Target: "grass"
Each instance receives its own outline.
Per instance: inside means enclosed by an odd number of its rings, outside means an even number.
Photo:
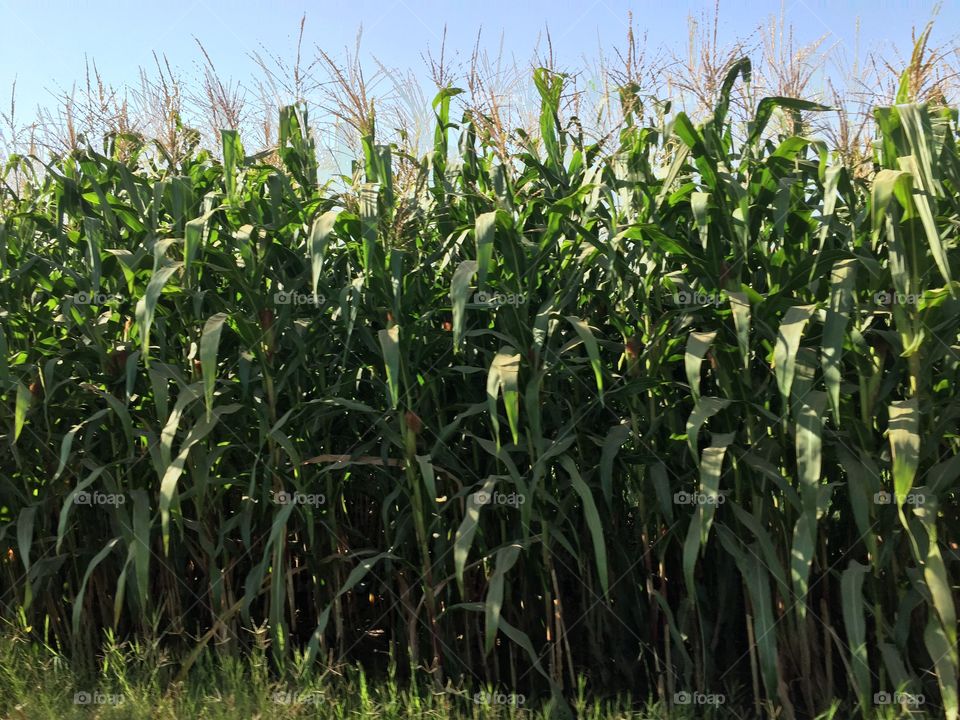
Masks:
[[[420,684],[399,681],[394,663],[383,677],[368,677],[360,666],[346,665],[326,673],[277,679],[266,654],[256,652],[241,659],[206,653],[185,681],[171,682],[176,668],[173,662],[156,657],[154,650],[139,643],[107,644],[98,672],[92,675],[72,672],[68,659],[25,638],[6,633],[0,641],[0,715],[7,720],[103,719],[172,720],[187,717],[202,720],[232,720],[236,718],[318,719],[373,718],[384,720],[426,718],[465,720],[498,719],[548,720],[558,716],[546,698],[528,698],[491,687],[448,687],[441,692],[433,688],[429,677],[421,673]],[[649,705],[625,693],[615,698],[589,699],[585,692],[585,679],[580,679],[578,695],[570,702],[577,717],[586,720],[715,720],[749,717],[735,710],[719,707]],[[871,720],[891,720],[905,716],[891,709],[870,714]],[[924,720],[932,716],[916,711],[906,715],[914,720]],[[828,720],[840,716],[829,710],[819,720]]]
[[[170,682],[176,670],[176,663],[159,658],[141,644],[106,645],[99,673],[91,676],[71,672],[69,660],[38,645],[7,635],[0,644],[0,716],[10,720],[42,720],[60,718],[147,719],[201,718],[211,720],[242,718],[505,718],[547,718],[553,716],[543,699],[526,698],[489,687],[432,689],[428,676],[420,676],[421,685],[400,684],[393,664],[385,676],[368,678],[358,666],[344,666],[328,673],[277,679],[265,654],[256,652],[242,659],[205,654],[185,681]],[[644,711],[626,697],[601,701],[578,700],[573,703],[579,718],[653,720],[666,716],[655,709]],[[684,719],[685,713],[669,716]]]

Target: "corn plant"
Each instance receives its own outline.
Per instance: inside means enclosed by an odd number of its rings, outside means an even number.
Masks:
[[[246,155],[238,133],[224,130],[222,162],[201,149],[173,159],[142,139],[125,137],[46,161],[14,156],[8,164],[33,180],[3,189],[0,211],[0,440],[6,449],[0,461],[0,600],[5,621],[82,663],[94,659],[106,633],[155,639],[180,657],[182,677],[204,650],[243,655],[259,637],[278,671],[355,661],[375,669],[383,652],[427,671],[438,685],[467,681],[551,699],[559,713],[578,691],[635,693],[675,705],[706,697],[752,714],[802,719],[841,708],[850,718],[910,708],[957,720],[958,414],[960,161],[954,111],[910,102],[876,110],[875,173],[854,175],[821,140],[807,136],[800,116],[827,109],[792,98],[764,97],[746,128],[727,118],[731,90],[751,69],[742,59],[723,82],[713,115],[700,125],[664,106],[649,123],[634,87],[621,89],[624,123],[617,134],[591,144],[576,121],[560,114],[564,77],[539,69],[534,78],[541,100],[538,136],[519,133],[509,158],[483,131],[482,117],[451,118],[452,87],[438,93],[433,152],[416,159],[378,142],[372,119],[352,176],[319,183],[313,136],[303,108],[283,109],[276,156]]]

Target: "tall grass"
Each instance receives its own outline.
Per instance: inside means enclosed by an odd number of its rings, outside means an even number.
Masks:
[[[203,718],[213,720],[260,717],[288,720],[307,718],[331,720],[346,718],[387,720],[419,718],[477,720],[492,718],[511,720],[519,718],[547,720],[552,717],[550,708],[529,706],[525,695],[503,693],[493,686],[451,687],[440,693],[428,684],[400,684],[393,664],[385,677],[369,677],[362,668],[348,666],[335,674],[312,671],[297,677],[277,678],[262,647],[255,647],[245,658],[203,656],[184,682],[170,683],[177,664],[151,644],[106,642],[103,652],[103,670],[92,677],[73,671],[65,657],[21,639],[12,641],[5,635],[0,642],[0,713],[12,720],[68,720],[95,717],[101,720]],[[645,709],[625,695],[595,701],[585,697],[582,681],[571,704],[578,717],[587,720],[649,720],[664,716],[656,707]],[[688,712],[675,716],[683,719],[694,716]]]
[[[0,596],[4,621],[82,664],[94,662],[107,634],[153,640],[180,659],[182,678],[207,651],[231,657],[263,642],[278,673],[358,661],[373,669],[392,656],[444,683],[484,682],[532,697],[571,697],[582,675],[592,693],[631,692],[667,702],[710,696],[741,713],[799,719],[825,713],[872,716],[889,694],[950,720],[957,719],[958,362],[957,229],[960,176],[955,111],[916,103],[905,78],[895,106],[876,110],[875,173],[853,173],[802,121],[824,107],[783,96],[759,99],[743,133],[728,117],[732,94],[752,68],[742,59],[727,70],[705,123],[663,108],[649,124],[636,85],[622,87],[623,127],[604,141],[587,141],[578,122],[561,120],[564,77],[539,68],[537,129],[506,150],[484,117],[451,118],[452,87],[437,94],[433,151],[416,158],[378,141],[375,115],[363,115],[362,153],[342,193],[319,183],[315,139],[302,106],[282,110],[274,165],[245,152],[236,130],[222,132],[223,162],[192,146],[179,153],[117,134],[36,167],[14,156],[6,169],[32,173],[30,183],[4,186],[0,211],[0,443]]]

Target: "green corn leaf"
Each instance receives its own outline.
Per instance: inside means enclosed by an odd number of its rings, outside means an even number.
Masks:
[[[28,387],[22,383],[18,382],[17,387],[15,406],[14,439],[14,444],[18,440],[25,423],[28,409],[32,403],[32,395]]]
[[[686,423],[686,430],[688,447],[698,467],[700,463],[700,456],[697,450],[699,434],[700,429],[707,420],[730,405],[730,399],[712,397],[702,397],[691,413]]]
[[[685,372],[695,405],[699,402],[700,394],[700,384],[701,368],[704,357],[716,337],[716,331],[711,332],[692,332],[688,335],[684,359]]]
[[[31,566],[30,556],[34,535],[34,526],[37,507],[35,504],[21,509],[16,521],[17,542],[20,558],[26,572],[29,573]]]
[[[880,647],[884,668],[889,676],[893,687],[898,688],[906,688],[912,692],[916,692],[916,684],[906,669],[903,659],[900,655],[899,649],[893,643],[880,643]]]
[[[420,474],[423,480],[427,490],[431,504],[436,506],[437,500],[437,494],[435,470],[429,455],[416,455],[415,459],[420,470]]]
[[[956,720],[960,715],[960,706],[958,706],[958,667],[956,642],[949,640],[943,628],[936,617],[930,616],[924,632],[924,643],[933,661],[938,684],[944,709],[944,717],[948,720]]]
[[[170,533],[169,528],[170,510],[174,500],[177,484],[184,471],[188,455],[192,447],[209,434],[220,421],[221,417],[236,412],[243,407],[239,404],[232,404],[214,409],[211,415],[200,420],[192,427],[181,445],[178,453],[166,467],[160,483],[160,495],[159,504],[161,516],[161,529],[165,554],[169,552],[169,543]]]
[[[920,518],[928,537],[926,556],[923,560],[923,570],[924,582],[932,600],[934,608],[941,621],[946,636],[952,647],[957,648],[957,617],[951,582],[949,578],[947,567],[943,559],[938,541],[937,517],[939,504],[936,497],[925,498],[924,503],[913,511]],[[954,650],[953,661],[956,666],[957,660],[956,649]]]
[[[796,369],[796,360],[801,338],[805,328],[815,309],[815,305],[791,306],[784,315],[780,325],[774,352],[774,367],[777,383],[784,408],[787,408]]]
[[[558,459],[561,465],[569,475],[574,489],[583,503],[584,513],[588,528],[591,534],[597,568],[604,596],[607,596],[609,587],[606,548],[603,528],[591,490],[582,478],[576,465],[568,455],[563,455]]]
[[[541,107],[539,127],[542,141],[547,153],[547,163],[550,168],[556,171],[561,167],[563,158],[563,148],[558,132],[560,121],[559,115],[560,109],[560,101],[563,89],[563,76],[552,72],[544,68],[535,68],[534,73],[534,82],[541,100]]]
[[[329,211],[317,217],[312,226],[309,241],[309,245],[311,269],[311,285],[312,293],[316,296],[321,271],[329,242],[338,216],[337,211]]]
[[[360,193],[360,208],[363,255],[363,265],[367,278],[378,276],[382,273],[384,259],[378,244],[379,213],[378,209],[379,191],[378,184],[369,183],[362,186]]]
[[[515,353],[512,347],[507,346],[498,351],[491,364],[487,377],[486,390],[489,413],[498,447],[499,449],[499,425],[497,403],[498,396],[502,392],[507,417],[514,443],[519,443],[519,399],[518,380],[520,361],[520,353]]]
[[[919,463],[920,443],[919,429],[920,421],[917,400],[914,398],[909,400],[895,401],[889,405],[888,438],[892,452],[894,486],[897,502],[903,505],[913,485]]]
[[[113,620],[113,629],[116,630],[120,623],[123,608],[126,595],[126,589],[127,583],[126,579],[128,569],[133,561],[133,547],[131,547],[128,552],[126,560],[118,577],[114,595]]]
[[[608,506],[612,506],[613,467],[616,456],[624,442],[630,437],[631,429],[625,422],[611,427],[606,436],[602,448],[600,466],[601,486]]]
[[[748,147],[753,146],[759,141],[775,109],[779,107],[791,111],[796,115],[802,112],[816,111],[820,112],[829,110],[829,107],[810,101],[793,98],[776,96],[762,98],[758,104],[753,120],[750,124],[750,132],[746,143]]]
[[[471,282],[478,269],[478,265],[476,261],[467,260],[462,262],[454,273],[451,284],[450,294],[452,306],[452,314],[453,344],[455,352],[462,352],[460,345],[462,340],[466,304],[471,292]]]
[[[515,564],[519,556],[521,547],[515,544],[506,546],[497,551],[494,571],[490,579],[485,604],[485,651],[488,655],[493,648],[500,621],[504,590],[505,575]]]
[[[169,465],[172,457],[173,442],[186,408],[195,401],[202,397],[202,381],[182,388],[175,404],[161,432],[160,447],[162,462],[164,468]]]
[[[93,572],[96,568],[110,553],[113,549],[120,541],[121,537],[115,537],[106,544],[94,557],[88,565],[85,572],[78,592],[73,602],[72,617],[72,630],[75,636],[79,633],[79,628],[83,610],[83,602],[88,582]]]
[[[204,394],[208,421],[212,417],[214,390],[217,374],[217,356],[223,325],[227,318],[227,313],[218,313],[207,319],[202,332],[199,352],[204,387]]]
[[[821,349],[821,363],[831,408],[836,422],[840,423],[840,404],[841,364],[843,349],[843,343],[853,304],[853,293],[856,277],[856,262],[850,258],[836,262],[831,272],[831,292],[829,305],[826,311]]]
[[[755,640],[758,652],[761,675],[768,699],[778,697],[779,691],[780,673],[778,669],[778,658],[776,629],[768,575],[765,565],[757,553],[750,552],[741,564],[741,570],[751,601],[753,616]]]
[[[942,186],[940,182],[940,172],[938,160],[934,157],[937,152],[931,146],[934,136],[930,120],[930,115],[924,105],[917,103],[899,104],[895,110],[901,123],[913,161],[916,170],[913,174],[922,189],[934,197],[942,196]]]
[[[868,549],[876,571],[879,572],[880,568],[877,547],[877,540],[871,521],[871,510],[874,506],[874,495],[879,489],[878,476],[868,468],[862,457],[856,456],[846,448],[841,447],[837,449],[840,462],[847,478],[848,493],[858,534],[863,540]]]
[[[234,202],[237,198],[237,169],[244,160],[244,149],[238,131],[234,130],[221,130],[221,139],[223,150],[224,183],[228,198]]]
[[[89,389],[103,399],[109,405],[109,409],[113,411],[120,421],[126,438],[131,446],[135,443],[134,434],[133,421],[128,410],[126,405],[120,399],[109,393],[103,391],[98,388],[92,387]],[[128,367],[131,362],[136,363],[136,359],[132,352],[127,361]]]
[[[694,220],[698,230],[703,248],[707,249],[709,225],[708,224],[708,218],[710,198],[710,193],[698,192],[694,192],[691,196],[691,209],[693,213]]]
[[[761,551],[764,563],[769,571],[773,574],[776,581],[776,587],[781,595],[786,596],[790,590],[784,570],[782,561],[779,556],[769,533],[755,516],[749,513],[734,501],[729,501],[724,505],[730,507],[739,522],[749,529],[756,539]]]
[[[947,283],[951,283],[951,275],[949,263],[944,245],[935,221],[934,213],[930,201],[931,195],[928,189],[933,186],[934,182],[932,178],[923,179],[924,173],[922,169],[918,167],[917,158],[913,155],[899,158],[898,161],[903,171],[909,173],[910,177],[919,180],[912,187],[912,203],[921,220],[931,253],[942,276]]]
[[[737,337],[738,346],[745,370],[749,370],[750,359],[749,354],[749,338],[751,319],[751,313],[748,295],[744,292],[734,291],[728,291],[727,296],[729,300]],[[747,373],[746,380],[749,385],[749,377]]]
[[[186,278],[191,278],[190,270],[199,250],[203,243],[203,238],[206,230],[209,214],[189,221],[185,225],[184,246],[184,273]]]
[[[683,572],[688,591],[693,598],[697,595],[694,583],[694,573],[696,562],[700,552],[707,541],[719,501],[719,489],[722,467],[728,444],[733,439],[729,436],[722,445],[714,445],[704,449],[700,467],[700,485],[699,494],[705,498],[706,502],[698,504],[689,526],[683,549]]]
[[[515,627],[501,617],[499,623],[499,627],[509,639],[521,647],[526,653],[535,669],[543,676],[550,681],[551,687],[555,688],[555,683],[542,666],[540,662],[540,655],[535,651],[528,635]]]
[[[8,359],[9,349],[6,337],[6,332],[2,323],[0,323],[0,383],[7,385],[13,383],[10,375]],[[3,243],[3,229],[4,223],[0,220],[0,251],[2,251]],[[3,264],[0,264],[1,269]]]
[[[109,407],[98,411],[83,421],[73,426],[64,436],[61,442],[58,465],[56,472],[54,473],[53,480],[57,480],[61,475],[66,467],[74,439],[79,431],[87,424],[94,424],[98,420],[109,412]]]
[[[686,145],[682,145],[674,151],[673,157],[655,201],[655,205],[659,210],[670,194],[671,190],[684,167],[688,158],[691,149]]]
[[[102,269],[101,260],[101,254],[104,243],[103,238],[103,225],[98,219],[85,217],[83,222],[85,239],[87,244],[87,260],[89,264],[91,286],[95,292],[100,290]]]
[[[844,165],[839,163],[828,166],[824,172],[823,191],[823,202],[821,226],[819,239],[822,247],[830,231],[832,220],[834,216],[838,194],[837,190],[841,176],[845,169]]]
[[[585,321],[575,316],[567,316],[566,320],[571,323],[580,339],[584,344],[593,370],[599,399],[603,403],[603,379],[598,345],[592,331]]]
[[[434,132],[434,149],[432,159],[434,175],[434,188],[445,193],[448,189],[445,175],[448,158],[448,131],[451,126],[450,121],[450,99],[464,92],[459,88],[447,87],[440,90],[432,102],[432,107],[435,113],[437,123]]]
[[[794,413],[796,421],[795,448],[801,493],[801,497],[814,497],[821,481],[822,457],[822,436],[823,416],[826,404],[826,394],[820,391],[810,390],[801,398],[795,398]]]
[[[905,209],[912,208],[912,178],[909,173],[897,170],[884,169],[877,174],[873,181],[870,205],[873,244],[877,242],[892,198],[896,196]]]
[[[152,554],[150,537],[152,525],[150,503],[148,494],[144,489],[134,488],[129,493],[133,502],[133,539],[132,551],[137,592],[141,607],[145,608],[149,606],[149,592],[150,562]]]
[[[494,240],[496,225],[496,212],[489,212],[477,216],[475,229],[478,284],[478,290],[484,290],[493,256]]]
[[[397,324],[388,329],[379,330],[378,334],[381,350],[384,360],[391,407],[396,410],[399,402],[400,354],[399,345],[399,333],[400,329]]]
[[[833,489],[828,485],[815,493],[817,497],[816,505],[811,508],[805,508],[795,523],[790,556],[791,579],[793,584],[794,609],[802,622],[807,616],[807,597],[809,586],[809,577],[815,552],[817,548],[818,520],[827,511]]]
[[[86,487],[93,483],[106,468],[102,466],[92,471],[68,493],[64,501],[59,515],[56,544],[56,552],[60,552],[65,535],[66,528],[70,513],[77,504],[76,499],[79,494],[84,491]]]
[[[863,582],[869,567],[852,560],[841,576],[841,590],[844,624],[850,656],[851,679],[863,710],[871,706],[871,672],[868,664],[867,649],[867,634],[864,613]]]
[[[478,494],[481,498],[490,496],[499,478],[495,476],[491,476],[485,479],[480,490],[467,496],[465,517],[456,531],[454,545],[454,561],[455,573],[460,590],[463,595],[463,573],[467,558],[478,526],[481,504],[478,503]]]
[[[138,302],[136,308],[136,318],[140,329],[141,349],[145,362],[149,362],[150,350],[150,332],[158,300],[163,289],[169,279],[176,271],[182,267],[182,263],[173,263],[157,270],[153,275],[147,286],[144,296]]]
[[[284,601],[286,593],[286,586],[282,576],[285,565],[284,560],[286,543],[272,541],[272,559],[271,568],[272,572],[269,581],[270,598],[269,607],[269,619],[271,638],[275,656],[282,658],[285,654],[287,632],[284,614]],[[292,503],[281,509],[274,520],[273,528],[279,537],[286,532],[289,517],[293,512],[294,507]]]
[[[713,117],[713,124],[718,127],[723,126],[729,107],[730,95],[738,76],[749,85],[752,75],[752,64],[749,57],[744,56],[730,63],[721,82]]]

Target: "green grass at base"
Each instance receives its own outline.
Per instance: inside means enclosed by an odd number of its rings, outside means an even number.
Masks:
[[[185,718],[211,720],[320,718],[324,719],[371,718],[540,719],[572,717],[545,698],[536,699],[513,695],[502,689],[479,686],[434,688],[424,673],[416,673],[411,681],[399,681],[394,664],[386,676],[373,679],[357,664],[310,674],[297,680],[293,669],[285,680],[268,664],[266,652],[238,658],[210,651],[195,664],[182,682],[175,681],[179,663],[143,644],[107,645],[94,671],[78,671],[58,652],[20,637],[0,636],[0,717],[4,720],[68,720],[76,718],[181,720]],[[646,704],[624,696],[588,699],[583,680],[576,697],[567,699],[574,718],[597,720],[713,720],[754,717],[753,713],[730,707],[698,707],[666,709],[662,704]],[[887,708],[870,717],[880,720],[909,717],[920,720],[928,716]],[[842,717],[841,712],[823,714],[818,720],[832,720]],[[482,695],[498,694],[490,703]]]
[[[510,703],[510,693],[501,689],[476,687],[435,690],[422,673],[412,681],[401,682],[393,670],[384,678],[370,679],[360,666],[347,666],[294,681],[281,679],[262,653],[236,658],[211,652],[199,660],[181,683],[172,680],[179,668],[177,662],[141,645],[124,645],[106,649],[93,672],[76,671],[58,652],[19,638],[0,638],[0,716],[6,720],[68,720],[72,718],[101,718],[109,720],[130,718],[236,720],[242,718],[479,718],[549,718],[565,716],[550,705],[549,698]],[[571,701],[573,712],[580,718],[645,720],[668,717],[663,712],[634,710],[629,698]],[[478,693],[501,693],[500,702],[484,702]]]

